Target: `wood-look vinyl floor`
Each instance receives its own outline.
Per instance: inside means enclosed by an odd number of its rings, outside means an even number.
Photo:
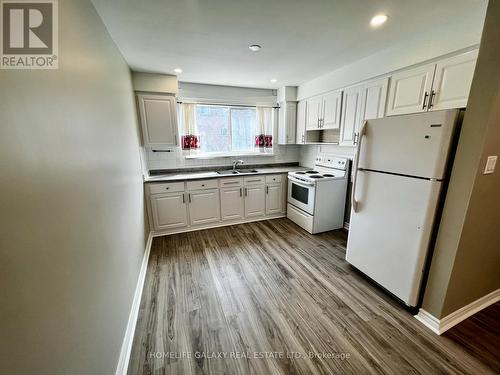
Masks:
[[[444,333],[444,336],[464,347],[470,354],[479,358],[488,365],[498,374],[500,374],[500,302],[498,302],[477,313]]]
[[[346,235],[342,230],[311,236],[286,218],[271,220],[154,238],[129,367],[129,374],[417,374],[482,374],[495,373],[493,369],[457,342],[447,337],[439,337],[424,327],[396,302],[368,281],[345,262]]]

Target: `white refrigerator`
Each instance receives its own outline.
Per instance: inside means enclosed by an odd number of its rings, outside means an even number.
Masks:
[[[447,176],[448,160],[460,114],[460,110],[447,110],[419,114],[388,117],[365,122],[360,132],[358,147],[353,170],[352,205],[346,257],[347,261],[401,300],[409,306],[417,306],[418,299],[442,186]]]

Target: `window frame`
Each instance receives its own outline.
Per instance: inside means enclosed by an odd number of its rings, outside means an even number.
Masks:
[[[185,159],[207,159],[225,157],[252,156],[275,156],[275,146],[273,141],[272,152],[261,153],[259,149],[254,147],[254,151],[233,151],[232,135],[233,133],[231,113],[232,109],[252,109],[256,110],[257,105],[231,104],[224,104],[208,103],[194,102],[196,107],[201,106],[218,107],[229,108],[229,116],[228,120],[229,124],[229,137],[231,140],[230,146],[232,151],[228,152],[204,152],[198,151],[192,154],[189,152],[185,155]],[[273,139],[275,138],[276,118],[273,124],[272,133]],[[268,107],[273,109],[273,111],[276,111],[276,107]],[[276,115],[275,112],[272,114]]]

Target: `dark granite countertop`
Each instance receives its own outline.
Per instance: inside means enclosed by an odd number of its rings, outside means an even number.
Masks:
[[[231,167],[223,166],[189,168],[155,171],[150,171],[150,175],[145,178],[145,182],[168,182],[192,180],[216,178],[235,177],[240,177],[256,175],[287,173],[291,171],[309,169],[304,167],[299,166],[298,163],[277,163],[273,164],[251,164],[240,165],[239,168],[248,169],[253,169],[257,171],[253,173],[235,174],[219,174],[217,171],[233,169]]]

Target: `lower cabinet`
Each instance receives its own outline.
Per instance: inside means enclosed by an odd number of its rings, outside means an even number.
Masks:
[[[278,214],[283,212],[283,200],[282,198],[283,188],[281,183],[277,183],[279,184],[266,185],[266,205],[265,209],[266,211],[266,215]]]
[[[212,189],[210,190],[193,191],[188,193],[189,210],[190,225],[202,225],[220,221],[220,214],[219,191],[218,189]]]
[[[148,184],[147,191],[149,198],[150,222],[154,230],[158,232],[179,232],[198,227],[215,227],[228,222],[241,222],[280,216],[286,213],[286,196],[287,180],[286,175],[274,175],[233,178],[222,178],[218,180],[201,180],[184,182]]]
[[[245,215],[244,204],[243,192],[243,188],[239,187],[235,188],[221,188],[220,193],[221,215],[223,221],[235,220],[239,220],[243,219]]]
[[[250,218],[261,216],[265,215],[266,202],[265,185],[259,185],[257,186],[251,186],[245,187],[245,217]]]
[[[171,193],[151,195],[150,202],[151,200],[151,210],[153,225],[156,230],[164,230],[187,227],[188,223],[187,209],[184,192],[180,192],[178,193]]]

